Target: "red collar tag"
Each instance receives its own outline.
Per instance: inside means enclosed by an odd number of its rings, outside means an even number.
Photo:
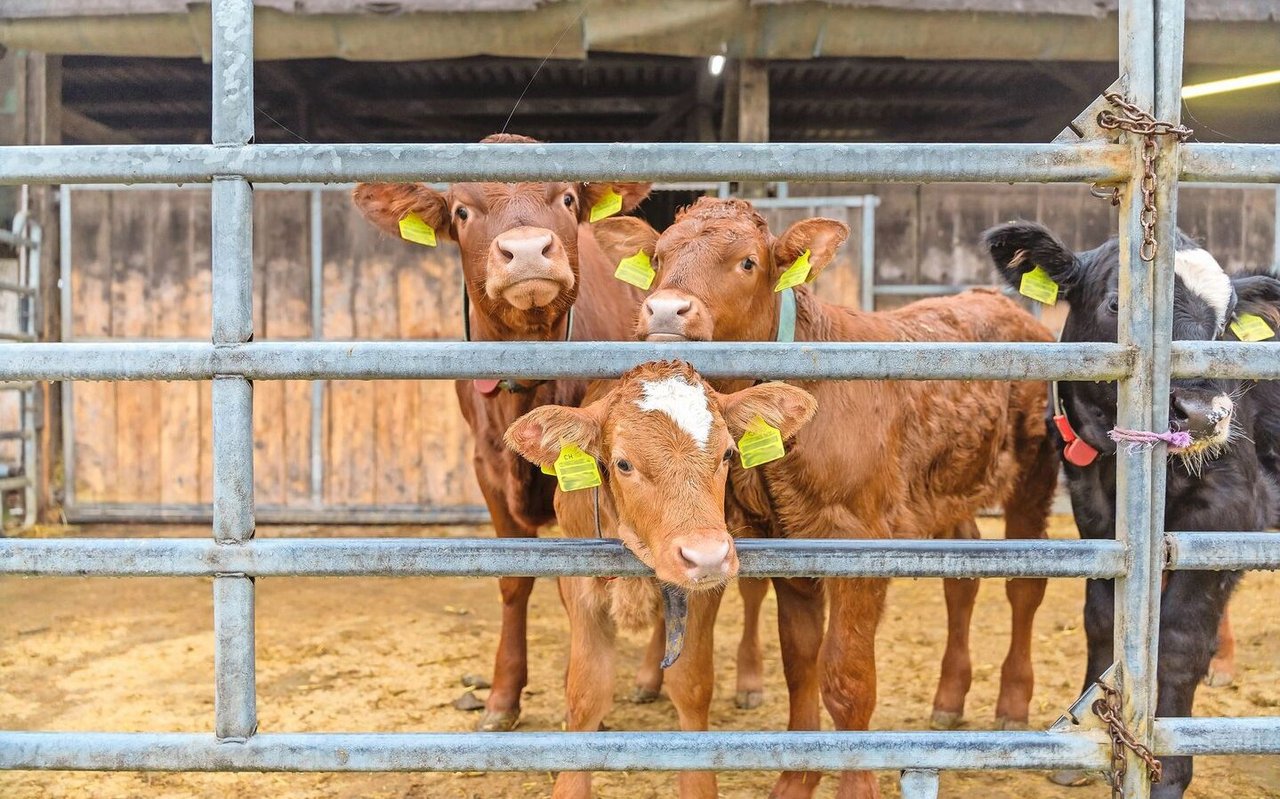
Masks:
[[[1093,463],[1099,455],[1098,451],[1078,436],[1073,429],[1065,414],[1059,414],[1052,417],[1066,445],[1063,454],[1064,459],[1069,463],[1079,467],[1084,467]]]
[[[488,397],[494,396],[499,390],[500,379],[475,379],[473,383],[476,391],[482,395]]]

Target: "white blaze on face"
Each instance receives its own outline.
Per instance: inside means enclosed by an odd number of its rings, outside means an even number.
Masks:
[[[1214,310],[1219,331],[1223,328],[1226,322],[1226,317],[1232,296],[1232,287],[1230,279],[1210,253],[1202,249],[1180,250],[1175,254],[1175,273],[1182,281],[1187,290],[1197,295]]]
[[[636,405],[643,411],[659,411],[666,414],[684,431],[690,435],[700,448],[705,449],[713,422],[707,397],[701,385],[692,385],[677,376],[657,381],[647,381],[643,383],[644,397],[636,401]]]

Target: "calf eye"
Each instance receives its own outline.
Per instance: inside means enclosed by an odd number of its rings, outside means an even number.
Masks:
[[[1117,297],[1113,297],[1108,300],[1107,309],[1111,315],[1118,315],[1119,307],[1119,301]]]
[[[469,212],[465,206],[459,206],[455,211],[455,216],[461,221],[467,220],[469,216]]]
[[[756,265],[756,260],[752,257],[748,257],[741,262],[741,268],[745,271],[751,271]]]
[[[723,462],[727,463],[731,462],[734,454],[733,448],[729,448],[724,452],[723,457]]]
[[[566,207],[572,208],[576,200],[573,194],[570,193],[566,193],[563,198],[563,202]]]
[[[633,471],[633,467],[631,463],[623,458],[616,461],[615,465],[618,471],[623,474],[629,474]]]

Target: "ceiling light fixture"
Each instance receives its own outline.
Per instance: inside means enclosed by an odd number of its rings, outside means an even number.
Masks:
[[[1269,71],[1220,80],[1190,85],[1183,88],[1182,99],[1188,99],[1270,85],[1280,83],[1280,70]]]

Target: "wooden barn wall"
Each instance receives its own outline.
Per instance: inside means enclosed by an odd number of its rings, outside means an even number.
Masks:
[[[263,382],[255,384],[256,484],[260,508],[445,507],[483,504],[470,467],[471,442],[449,381],[335,381],[323,385],[322,495],[312,496],[310,382]],[[258,191],[255,196],[255,328],[258,340],[351,339],[455,339],[461,337],[459,271],[452,249],[414,247],[375,232],[355,213],[345,192],[323,192],[323,302],[321,330],[312,330],[309,195],[301,191]],[[75,191],[72,236],[72,331],[76,339],[210,339],[210,198],[205,190]],[[994,277],[977,244],[982,229],[1010,218],[1035,218],[1057,231],[1073,248],[1093,247],[1115,231],[1115,210],[1080,186],[851,185],[793,186],[793,194],[877,194],[875,257],[879,283],[989,284]],[[73,391],[75,502],[190,506],[211,502],[210,389],[207,383],[76,383]],[[1180,192],[1180,220],[1231,270],[1266,266],[1272,259],[1275,191],[1192,188]],[[853,231],[836,262],[815,285],[826,299],[857,306],[859,294],[860,210],[822,206],[815,212],[847,221]],[[808,212],[777,209],[768,213],[775,233]],[[1060,308],[1044,315],[1051,326],[1062,317]],[[880,308],[899,303],[898,298],[880,298]]]
[[[260,381],[255,384],[255,482],[259,507],[285,508],[479,505],[483,502],[470,471],[470,438],[457,409],[452,381],[336,381],[324,383],[321,435],[324,470],[321,497],[311,492],[311,384],[307,381]],[[260,191],[254,197],[254,311],[256,340],[458,338],[461,334],[459,284],[450,252],[410,246],[376,233],[354,213],[344,192],[322,194],[324,241],[322,326],[312,330],[309,201],[306,192]],[[80,191],[73,194],[72,281],[73,336],[79,339],[210,339],[210,211],[207,191]],[[76,383],[74,390],[74,485],[76,503],[138,503],[188,506],[212,502],[210,388],[207,382]]]
[[[21,421],[21,400],[17,392],[9,391],[0,391],[0,431],[16,431],[20,429]],[[11,292],[0,292],[0,330],[14,332],[20,331],[21,322],[19,296]],[[17,440],[0,440],[0,477],[10,474],[16,474],[22,467],[22,442]],[[11,282],[18,282],[20,275],[17,258],[0,255],[0,281]]]

